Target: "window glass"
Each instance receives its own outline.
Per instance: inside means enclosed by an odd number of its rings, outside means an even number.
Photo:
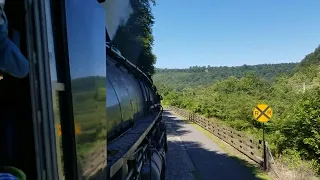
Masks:
[[[75,126],[76,147],[79,172],[80,179],[91,179],[91,177],[97,178],[102,174],[97,174],[102,169],[106,167],[107,128],[106,109],[106,60],[105,37],[105,11],[97,1],[79,0],[65,0],[66,16],[69,59],[73,105],[73,109]]]

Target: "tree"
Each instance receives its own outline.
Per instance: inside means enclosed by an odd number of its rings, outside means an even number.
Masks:
[[[309,159],[313,159],[318,160],[318,163],[320,163],[320,131],[319,133],[320,126],[320,89],[315,89],[304,94],[303,98],[295,109],[295,115],[293,120],[287,120],[287,127],[291,127],[289,131],[284,131],[284,133],[288,139],[284,142],[286,147],[295,147],[299,151],[301,156]]]

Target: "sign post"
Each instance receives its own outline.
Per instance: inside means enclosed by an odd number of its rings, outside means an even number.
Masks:
[[[267,157],[265,141],[265,123],[269,121],[271,119],[272,115],[273,114],[272,109],[269,105],[265,104],[259,104],[254,108],[253,113],[253,118],[259,122],[263,123],[263,154],[264,159],[263,164],[264,170],[266,170],[268,169],[267,165]]]

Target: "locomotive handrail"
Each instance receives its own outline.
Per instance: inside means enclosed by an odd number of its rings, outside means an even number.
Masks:
[[[146,107],[150,113],[147,113],[151,116],[147,116],[145,120],[140,120],[131,127],[124,132],[115,139],[108,143],[108,152],[111,150],[118,151],[113,155],[109,156],[109,152],[108,154],[107,159],[108,164],[107,171],[108,177],[112,177],[125,165],[130,161],[136,161],[142,158],[143,160],[145,155],[141,156],[136,151],[140,149],[138,149],[144,142],[147,136],[149,137],[152,132],[152,129],[158,125],[161,118],[163,112],[163,108],[160,103],[162,101],[159,101],[157,89],[153,83],[151,77],[136,66],[123,56],[117,49],[113,48],[110,44],[106,44],[107,54],[107,58],[113,60],[115,63],[116,67],[124,67],[130,75],[141,81],[146,86],[151,89],[153,95],[155,95],[154,100],[151,100],[152,106],[148,106]],[[130,178],[137,169],[131,169],[127,178]],[[122,146],[121,141],[126,141],[124,148],[118,148]],[[142,163],[139,161],[138,169],[141,169]],[[89,166],[89,170],[85,172],[94,171],[90,167],[94,166]],[[165,139],[163,134],[161,139]]]
[[[135,65],[128,60],[123,56],[114,51],[111,47],[112,46],[106,45],[107,50],[109,50],[109,54],[111,51],[112,55],[116,56],[118,57],[113,59],[119,63],[120,63],[124,64],[127,69],[133,69],[140,74],[143,75],[146,80],[152,85],[153,85],[153,83],[151,79],[142,71]]]

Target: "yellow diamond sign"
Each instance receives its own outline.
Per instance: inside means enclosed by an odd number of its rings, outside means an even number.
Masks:
[[[259,104],[254,108],[253,113],[253,115],[254,119],[258,121],[263,123],[267,122],[271,119],[272,115],[273,114],[272,109],[269,105],[265,104]]]

